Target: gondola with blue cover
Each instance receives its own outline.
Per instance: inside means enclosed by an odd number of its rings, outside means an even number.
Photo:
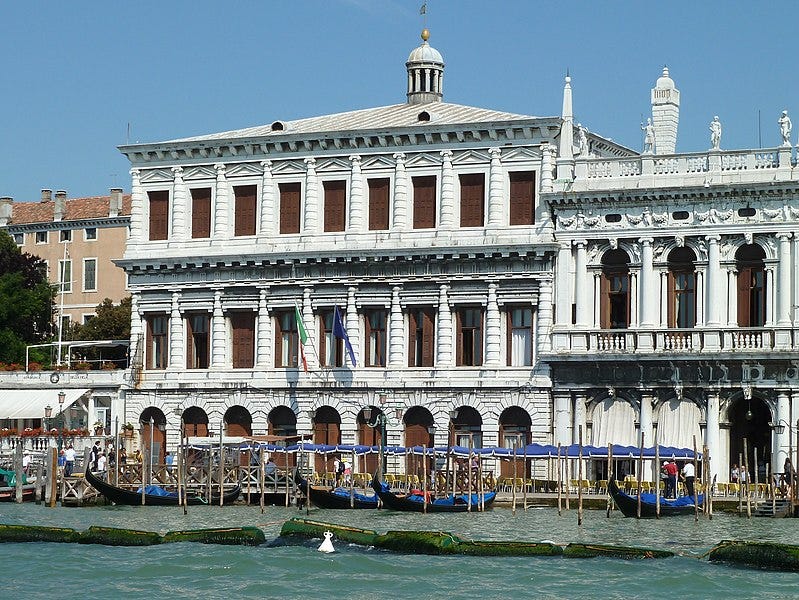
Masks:
[[[370,496],[356,492],[350,493],[349,489],[338,487],[331,489],[319,486],[309,485],[308,481],[300,475],[299,469],[295,469],[294,478],[296,484],[301,491],[305,493],[310,502],[320,508],[335,509],[376,509],[378,505],[378,499],[376,495]]]
[[[615,479],[609,479],[608,484],[608,492],[621,513],[626,517],[638,517],[638,496],[625,493],[619,488]],[[666,499],[661,496],[660,501],[660,516],[672,516],[694,514],[695,510],[694,496],[682,496],[673,500]],[[641,518],[657,518],[657,500],[655,494],[647,493],[640,494],[641,502]],[[700,511],[704,501],[704,495],[700,494],[697,497],[697,505]]]
[[[428,491],[428,500],[426,504],[423,494],[410,493],[403,495],[397,495],[391,491],[390,486],[380,480],[380,475],[378,471],[372,479],[372,486],[386,509],[408,512],[428,512],[432,513],[447,512],[466,512],[470,510],[476,513],[480,508],[481,495],[477,493],[471,494],[471,502],[468,494],[451,494],[445,497],[437,498],[430,496]],[[482,493],[483,507],[484,511],[490,509],[496,497],[496,491]]]

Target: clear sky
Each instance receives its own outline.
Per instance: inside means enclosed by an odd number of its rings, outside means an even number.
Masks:
[[[405,59],[420,40],[422,0],[308,0],[272,1],[138,0],[134,2],[9,0],[0,5],[0,192],[19,201],[38,200],[41,188],[66,189],[70,197],[106,194],[111,186],[130,190],[129,165],[115,147],[126,142],[129,122],[131,142],[152,142],[405,101]],[[709,147],[708,122],[718,114],[724,126],[722,149],[758,147],[758,109],[762,114],[762,146],[777,146],[779,137],[776,121],[782,109],[788,109],[799,129],[799,53],[794,42],[799,25],[799,2],[707,1],[637,1],[429,0],[426,18],[431,44],[443,54],[446,64],[444,85],[445,101],[538,116],[559,115],[564,74],[568,68],[573,79],[575,119],[593,131],[636,149],[641,150],[640,118],[650,111],[650,89],[666,63],[682,96],[677,151],[702,151]]]

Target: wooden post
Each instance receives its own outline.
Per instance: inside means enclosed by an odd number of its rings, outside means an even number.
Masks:
[[[695,522],[698,522],[698,516],[699,512],[698,505],[698,499],[696,486],[697,460],[697,448],[696,437],[694,434],[693,439],[693,458],[694,474],[693,499],[695,511]],[[686,483],[687,486],[687,480]]]
[[[527,503],[527,484],[526,477],[528,464],[527,457],[527,445],[526,442],[523,451],[523,455],[524,459],[523,466],[523,479],[524,483],[523,488],[523,503],[525,512],[528,508]]]
[[[745,437],[743,441],[744,449],[744,456],[746,475],[746,499],[747,517],[751,519],[751,497],[749,492],[750,486],[749,474],[748,451],[747,439]]]
[[[24,474],[23,469],[23,461],[24,443],[21,438],[17,443],[15,450],[14,462],[15,482],[15,503],[22,503],[23,499],[23,478]]]
[[[454,452],[452,449],[453,454],[452,455],[452,490],[453,502],[455,497],[456,489],[456,483],[457,475],[456,462]]]
[[[207,502],[209,506],[211,505],[212,489],[212,475],[213,469],[212,460],[213,448],[210,441],[210,437],[209,435],[208,458],[207,485]]]
[[[637,467],[637,503],[636,516],[639,520],[641,517],[641,494],[642,482],[643,460],[643,453],[645,432],[641,431],[641,434],[639,446],[639,454]]]
[[[738,510],[739,516],[743,510],[742,506],[743,494],[744,487],[746,486],[748,479],[748,474],[744,473],[742,478],[739,471],[738,494]],[[738,464],[740,469],[743,470],[745,466],[743,460],[742,455],[743,454],[739,453],[739,459]]]
[[[223,506],[225,471],[225,460],[223,442],[223,435],[224,421],[220,421],[219,440],[219,507]]]
[[[612,477],[615,481],[615,473],[612,472],[612,464],[613,449],[612,444],[608,444],[607,465],[607,477],[608,483]],[[607,506],[606,515],[609,519],[610,514],[613,509],[613,502],[609,495],[608,498],[608,502]]]
[[[566,484],[565,487],[565,508],[568,512],[570,509],[570,494],[571,466],[569,461],[569,457],[568,453],[570,445],[564,448],[564,480]]]
[[[186,434],[185,423],[181,415],[181,448],[180,452],[181,456],[181,461],[180,465],[182,480],[182,489],[183,493],[182,497],[183,503],[183,512],[184,516],[188,514],[187,511],[188,501],[187,497],[188,481],[188,472],[187,457],[188,437]]]
[[[756,495],[759,488],[759,471],[758,454],[756,445],[753,449],[754,457],[754,475],[755,491]]]
[[[578,510],[578,525],[582,525],[583,511],[582,481],[583,471],[583,426],[579,424],[578,435]]]
[[[354,509],[354,486],[355,464],[355,449],[353,448],[351,452],[350,483],[350,507]]]
[[[557,452],[557,495],[558,515],[561,516],[562,514],[562,474],[561,451],[561,445],[562,444],[558,443]]]
[[[657,432],[655,435],[655,453],[656,475],[655,487],[656,501],[656,518],[660,518],[660,492],[661,470],[660,458],[659,449],[659,442],[657,438]]]
[[[47,505],[52,508],[56,506],[57,493],[58,487],[58,468],[57,464],[58,454],[58,448],[54,446],[49,448],[48,449],[48,463],[47,486],[46,493],[47,501]]]
[[[514,437],[513,444],[513,461],[512,470],[513,474],[512,487],[512,512],[515,516],[516,510],[516,491],[517,469],[517,447],[516,445],[517,441]]]
[[[259,476],[260,505],[261,514],[264,514],[265,510],[265,454],[264,449],[262,446],[259,450],[259,468],[258,472]]]
[[[479,505],[479,511],[483,512],[485,508],[485,487],[483,475],[483,466],[482,456],[478,458],[478,483]]]
[[[467,507],[467,511],[471,513],[472,507],[472,471],[471,467],[473,458],[473,436],[470,432],[469,437],[469,448],[467,468],[466,472],[467,480],[467,490],[468,496]]]
[[[423,463],[425,467],[423,470],[422,490],[423,492],[423,513],[426,514],[428,501],[427,496],[427,471],[426,467],[427,463],[426,457],[427,451],[426,445],[422,444],[423,456]]]
[[[183,489],[182,454],[182,434],[181,439],[178,449],[177,454],[177,485],[178,505],[183,507],[183,497],[184,493]]]
[[[114,448],[115,457],[114,464],[114,478],[113,482],[115,486],[118,486],[119,468],[120,436],[119,431],[119,418],[118,415],[115,419]],[[182,418],[181,420],[181,443],[182,441],[183,432],[182,429]]]
[[[288,451],[284,449],[284,464],[286,473],[285,482],[285,494],[284,505],[286,508],[290,505],[289,480],[288,469],[289,471],[289,460]],[[275,490],[277,490],[277,469],[275,466],[274,479]],[[310,486],[310,474],[306,474],[306,481],[308,481],[308,486]],[[307,492],[308,500],[309,502],[309,492]]]
[[[36,464],[36,474],[35,497],[35,504],[41,504],[43,494],[44,478],[44,463]]]
[[[707,445],[703,445],[702,450],[703,459],[702,460],[702,488],[704,492],[703,513],[704,514],[709,517],[709,500],[712,496],[713,489],[710,485],[709,470],[710,472],[709,464],[708,449]]]

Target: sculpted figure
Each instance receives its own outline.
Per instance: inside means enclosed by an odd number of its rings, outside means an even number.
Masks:
[[[722,126],[719,120],[719,116],[715,116],[711,122],[709,127],[710,131],[710,137],[711,145],[712,149],[717,150],[720,148],[720,141],[722,133]]]
[[[787,110],[783,110],[781,116],[778,121],[780,127],[780,131],[782,138],[782,146],[790,146],[790,137],[792,129],[792,123],[788,115]]]
[[[589,148],[587,136],[587,129],[578,123],[577,128],[579,155],[581,157],[587,157],[589,154]]]
[[[655,137],[655,131],[651,118],[647,118],[647,124],[645,125],[641,124],[641,128],[644,133],[644,153],[654,153]]]

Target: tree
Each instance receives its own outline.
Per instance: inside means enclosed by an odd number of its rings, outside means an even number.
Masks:
[[[51,334],[52,325],[54,290],[46,279],[46,265],[40,258],[21,252],[11,236],[5,231],[0,231],[0,361],[10,363],[24,363],[26,345],[41,343],[47,340]]]
[[[111,299],[106,298],[96,307],[94,316],[85,323],[74,325],[71,331],[72,339],[82,341],[105,340],[130,340],[131,298],[127,296],[116,306]],[[80,352],[86,360],[112,362],[119,366],[123,363],[126,357],[127,347],[116,346],[111,348],[85,348]]]

